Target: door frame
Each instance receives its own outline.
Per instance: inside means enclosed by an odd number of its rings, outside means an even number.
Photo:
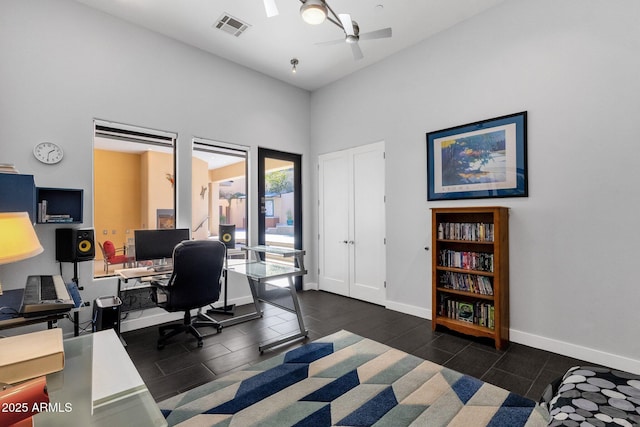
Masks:
[[[386,181],[385,140],[378,142],[322,154],[318,158],[318,229],[319,233],[318,256],[318,283],[319,289],[386,306],[387,297],[386,286],[387,264],[386,241],[386,206],[385,185]],[[363,289],[354,275],[356,271],[356,245],[360,244],[359,228],[355,221],[356,210],[355,181],[356,177],[354,172],[356,156],[372,152],[381,154],[382,168],[380,172],[383,182],[380,187],[382,199],[380,231],[381,259],[377,265],[380,269],[378,279],[383,281],[377,286],[369,286],[371,293],[357,292]],[[348,213],[344,214],[346,225],[346,233],[345,237],[332,235],[329,239],[326,232],[327,226],[324,220],[322,209],[326,209],[327,200],[323,197],[327,191],[323,177],[327,175],[325,168],[326,161],[342,159],[346,159],[346,164],[342,165],[346,173],[344,194],[348,200]],[[338,251],[335,246],[331,246],[328,253],[325,245],[333,245],[337,242],[346,244],[344,254],[348,260],[347,271],[342,272],[343,276],[327,276],[326,259],[325,254],[330,253],[335,255]],[[344,231],[344,224],[338,226],[334,224],[331,231],[340,230]],[[334,170],[331,177],[343,175]]]
[[[258,147],[258,240],[259,245],[265,245],[265,215],[266,211],[265,200],[265,158],[272,158],[292,162],[294,166],[294,249],[303,250],[303,241],[302,188],[302,155],[264,148]],[[297,275],[294,280],[297,290],[302,290],[302,277]]]

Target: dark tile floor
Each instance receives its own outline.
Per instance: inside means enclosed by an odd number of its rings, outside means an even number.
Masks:
[[[431,331],[431,321],[385,309],[376,305],[320,291],[299,292],[304,321],[309,331],[308,342],[343,329],[377,341],[509,390],[537,401],[547,384],[563,374],[570,367],[584,362],[512,342],[506,351],[495,350],[492,341],[475,340],[446,331]],[[299,341],[269,350],[262,354],[257,349],[259,342],[297,330],[296,315],[265,304],[263,318],[224,328],[222,332],[205,337],[203,348],[196,347],[196,341],[191,335],[181,334],[169,341],[163,350],[156,350],[157,326],[124,333],[129,355],[157,402],[212,380],[233,370],[237,370],[303,344]],[[239,315],[247,306],[236,308]],[[224,316],[216,316],[220,319],[229,318]]]

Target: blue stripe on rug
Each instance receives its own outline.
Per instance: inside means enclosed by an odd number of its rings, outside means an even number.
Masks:
[[[524,426],[527,422],[530,415],[534,408],[532,407],[506,407],[502,406],[498,410],[487,425],[487,427],[501,427]]]
[[[332,382],[324,386],[312,393],[300,399],[302,401],[307,401],[330,402],[334,400],[348,391],[361,384],[358,377],[357,370],[353,370]]]
[[[284,358],[284,363],[311,363],[334,352],[334,348],[332,343],[311,343],[287,352]]]
[[[393,391],[392,387],[387,387],[377,395],[365,403],[359,408],[346,417],[339,421],[336,425],[339,426],[371,426],[398,404],[396,397]]]
[[[331,411],[330,406],[331,405],[327,404],[317,411],[300,421],[291,427],[327,427],[332,425],[331,420]]]
[[[451,386],[454,391],[462,402],[462,403],[466,405],[470,398],[481,388],[484,383],[478,379],[465,375],[463,375],[458,381]]]
[[[537,404],[535,402],[529,399],[516,394],[510,392],[505,400],[502,405],[504,407],[533,407]]]
[[[235,396],[232,400],[203,412],[206,414],[234,414],[241,410],[246,408],[257,402],[282,390],[308,377],[308,364],[283,364],[247,379],[242,382]]]

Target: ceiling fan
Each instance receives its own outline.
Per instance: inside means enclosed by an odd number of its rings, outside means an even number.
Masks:
[[[358,43],[361,40],[367,40],[383,38],[387,38],[392,36],[392,29],[388,27],[383,29],[378,30],[361,34],[357,23],[351,19],[350,14],[339,14],[338,16],[340,25],[331,20],[343,30],[345,34],[345,38],[326,42],[317,43],[317,45],[331,45],[345,42],[351,46],[352,53],[355,60],[359,60],[364,57],[363,53]]]
[[[355,60],[361,60],[364,56],[358,44],[359,40],[367,40],[383,38],[387,38],[392,36],[392,28],[386,28],[362,34],[357,23],[351,19],[350,14],[336,14],[325,0],[299,0],[302,4],[300,11],[302,17],[308,24],[317,25],[327,20],[342,29],[346,38],[332,41],[317,43],[317,45],[331,45],[345,42],[351,46],[352,53]],[[277,5],[274,0],[263,0],[267,16],[270,17],[278,15]]]
[[[272,17],[278,15],[279,13],[275,0],[262,0],[264,1],[264,5],[266,12],[267,17]]]

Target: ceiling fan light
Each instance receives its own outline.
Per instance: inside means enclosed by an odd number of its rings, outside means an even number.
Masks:
[[[304,21],[309,24],[313,25],[317,25],[323,23],[327,17],[327,8],[323,1],[319,0],[308,0],[300,7],[300,13]]]

